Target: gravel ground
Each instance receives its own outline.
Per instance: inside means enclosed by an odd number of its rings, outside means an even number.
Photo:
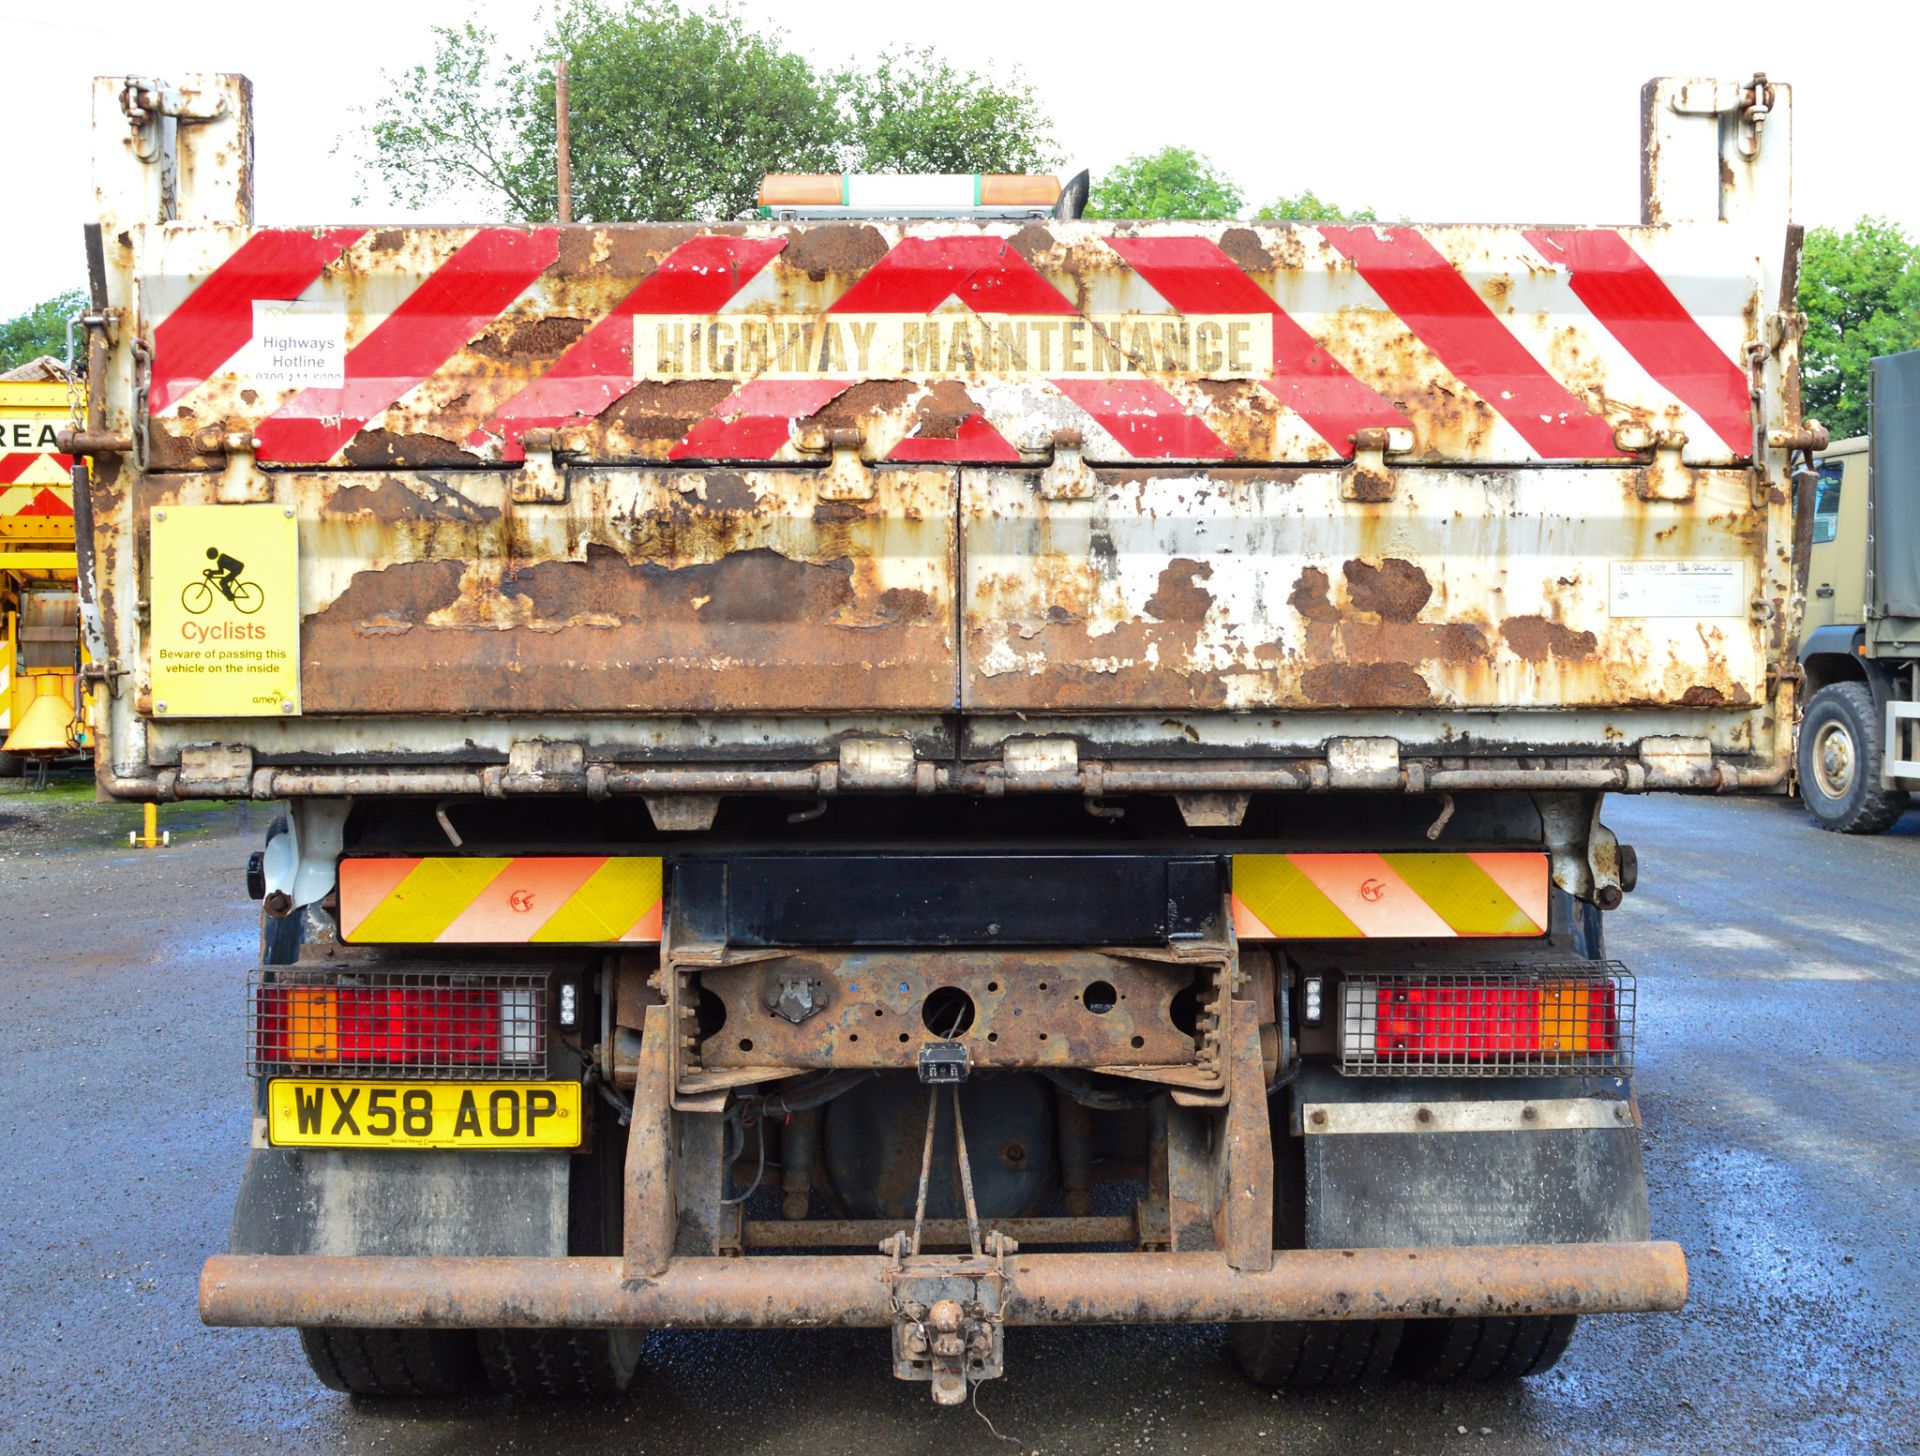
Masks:
[[[1920,813],[1875,840],[1826,835],[1782,802],[1663,799],[1612,803],[1607,819],[1641,852],[1641,888],[1609,922],[1610,950],[1640,972],[1640,1096],[1656,1235],[1681,1240],[1693,1261],[1693,1298],[1685,1314],[1589,1320],[1555,1373],[1511,1388],[1454,1390],[1392,1385],[1315,1398],[1267,1396],[1239,1378],[1219,1328],[1011,1332],[1008,1379],[984,1387],[977,1403],[1011,1445],[970,1412],[935,1411],[922,1390],[890,1380],[883,1333],[653,1335],[643,1384],[624,1400],[577,1408],[517,1408],[499,1400],[365,1406],[317,1387],[287,1332],[203,1330],[193,1312],[199,1262],[222,1245],[248,1133],[242,1061],[242,989],[256,934],[240,871],[271,815],[261,807],[164,809],[177,843],[161,852],[126,848],[138,809],[93,805],[83,785],[36,795],[0,782],[0,917],[11,951],[0,965],[0,1274],[0,1452],[605,1452],[1031,1452],[1548,1453],[1913,1451],[1920,1406],[1920,1291],[1914,1206],[1920,1170],[1920,1075],[1912,1027],[1920,1021]]]

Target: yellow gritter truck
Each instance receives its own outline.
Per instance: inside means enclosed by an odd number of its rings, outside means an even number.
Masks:
[[[249,872],[264,924],[233,1073],[255,1111],[229,1246],[205,1265],[200,1311],[212,1325],[296,1326],[319,1379],[362,1396],[496,1387],[558,1397],[625,1388],[647,1328],[876,1327],[895,1372],[952,1405],[1004,1369],[1027,1325],[1222,1322],[1253,1381],[1304,1388],[1381,1375],[1508,1380],[1551,1367],[1582,1317],[1680,1308],[1687,1264],[1648,1209],[1634,1084],[1636,981],[1602,941],[1638,870],[1601,815],[1607,793],[1782,790],[1792,755],[1795,507],[1825,435],[1798,413],[1790,88],[1767,80],[1659,79],[1644,89],[1641,219],[1595,227],[1089,221],[1054,178],[768,177],[759,218],[736,223],[262,227],[252,215],[251,90],[240,76],[99,81],[86,422],[63,446],[91,457],[80,572],[104,793],[122,799],[252,798],[289,806]]]
[[[0,777],[17,777],[29,761],[60,758],[91,749],[79,676],[83,667],[74,545],[73,458],[58,448],[57,432],[71,425],[73,408],[65,379],[0,377],[0,618]]]

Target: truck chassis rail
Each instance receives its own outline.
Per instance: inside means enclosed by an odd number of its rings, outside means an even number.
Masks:
[[[202,1271],[199,1298],[202,1321],[213,1326],[497,1328],[562,1327],[706,1328],[884,1328],[896,1322],[892,1288],[902,1266],[884,1255],[819,1255],[675,1258],[660,1276],[625,1283],[621,1258],[228,1256],[211,1257]],[[1668,1312],[1682,1308],[1689,1288],[1686,1258],[1677,1243],[1651,1242],[1285,1251],[1264,1271],[1233,1270],[1218,1253],[1047,1253],[938,1263],[943,1274],[961,1277],[970,1264],[982,1279],[1004,1270],[1002,1318],[1007,1325],[1149,1324]]]

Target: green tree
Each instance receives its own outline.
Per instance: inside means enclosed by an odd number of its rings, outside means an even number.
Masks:
[[[809,63],[748,29],[732,9],[685,10],[667,0],[570,0],[559,8],[536,55],[495,63],[501,47],[482,26],[436,27],[434,60],[386,77],[390,89],[374,107],[366,129],[371,174],[394,199],[416,207],[455,193],[478,194],[507,217],[540,221],[557,216],[555,62],[568,58],[574,217],[585,220],[730,218],[752,204],[764,171],[828,169],[834,160],[834,108]]]
[[[673,0],[563,0],[535,54],[496,61],[502,49],[487,29],[475,24],[436,28],[433,60],[385,76],[388,92],[370,109],[362,135],[370,189],[409,206],[445,205],[450,193],[514,219],[549,220],[557,215],[555,64],[567,58],[574,217],[583,220],[705,220],[731,218],[751,208],[765,172],[855,170],[1020,171],[1042,164],[1052,147],[1052,129],[1029,83],[1017,76],[1005,83],[956,70],[930,50],[891,51],[872,66],[823,74],[776,39],[754,32],[731,7],[684,8]]]
[[[86,306],[87,295],[79,289],[58,294],[0,324],[0,371],[11,369],[43,355],[50,355],[64,360],[66,349],[66,321]]]
[[[1868,360],[1877,356],[1920,348],[1920,247],[1896,223],[1867,215],[1846,232],[1821,227],[1810,230],[1804,243],[1798,301],[1809,322],[1802,346],[1804,411],[1826,425],[1835,439],[1867,433]]]
[[[1310,188],[1293,197],[1282,196],[1259,210],[1255,217],[1260,220],[1280,220],[1310,222],[1378,222],[1377,214],[1370,208],[1347,209],[1319,197]]]
[[[1095,183],[1085,216],[1099,218],[1177,219],[1218,220],[1241,216],[1244,202],[1242,190],[1207,157],[1191,148],[1170,145],[1156,152],[1128,157]]]
[[[845,122],[841,158],[845,170],[901,173],[1036,172],[1055,165],[1053,125],[1030,84],[1017,70],[1004,82],[957,70],[930,47],[904,48],[883,54],[868,70],[848,66],[835,74],[831,83]]]

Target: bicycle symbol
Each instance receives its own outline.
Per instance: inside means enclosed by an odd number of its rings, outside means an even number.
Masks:
[[[258,585],[240,578],[244,563],[219,551],[218,547],[209,547],[206,554],[216,564],[203,570],[201,579],[190,582],[183,588],[181,599],[184,610],[193,615],[201,615],[210,609],[218,595],[223,596],[243,614],[252,616],[264,603],[264,592]]]

